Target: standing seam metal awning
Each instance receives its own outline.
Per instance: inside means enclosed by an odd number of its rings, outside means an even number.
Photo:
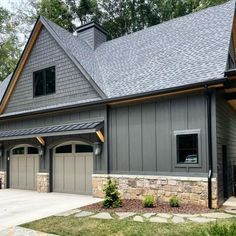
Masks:
[[[94,133],[99,130],[103,127],[103,121],[90,121],[92,122],[88,122],[73,124],[68,124],[53,126],[34,128],[15,130],[4,131],[0,131],[0,140],[8,140],[26,138],[33,138],[41,136],[44,137],[53,136],[64,135],[77,134]]]

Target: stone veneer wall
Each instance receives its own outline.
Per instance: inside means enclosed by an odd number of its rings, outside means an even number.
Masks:
[[[110,179],[116,180],[122,198],[127,199],[143,199],[144,196],[150,194],[156,196],[158,200],[164,202],[168,202],[171,196],[177,195],[182,203],[191,204],[196,204],[206,206],[208,205],[208,182],[207,178],[195,177],[187,177],[165,176],[149,176],[141,175],[143,176],[131,175],[109,175]],[[92,178],[93,192],[93,196],[98,197],[104,197],[103,187],[107,180],[108,175],[94,174]],[[218,208],[217,189],[217,183],[216,178],[212,178],[212,208]]]
[[[37,191],[40,192],[47,192],[45,193],[49,192],[49,173],[37,173]]]
[[[4,171],[0,171],[0,178],[2,183],[1,188],[4,189],[6,188],[6,172]]]

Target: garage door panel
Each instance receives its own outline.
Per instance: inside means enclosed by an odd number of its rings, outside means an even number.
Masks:
[[[58,192],[74,193],[81,194],[92,194],[92,185],[93,163],[93,153],[75,153],[76,148],[72,143],[73,148],[71,148],[71,153],[58,153],[58,151],[68,151],[63,147],[71,145],[66,144],[59,149],[58,147],[54,150],[53,163],[53,191]]]
[[[38,155],[11,155],[10,160],[10,187],[13,188],[21,189],[36,190],[37,186],[36,185],[36,176],[38,171],[39,165],[39,159]]]
[[[11,175],[10,182],[10,186],[14,188],[18,188],[19,183],[18,182],[18,159],[17,157],[13,157],[11,158],[10,171]]]
[[[75,192],[75,159],[74,155],[66,155],[68,156],[64,156],[64,191],[67,192]]]
[[[27,187],[26,177],[27,179],[26,171],[27,167],[26,169],[27,162],[26,161],[26,157],[24,156],[20,156],[19,158],[18,156],[18,160],[19,170],[18,168],[19,183],[18,187],[25,189],[27,188],[26,185]]]
[[[38,167],[37,162],[38,164],[38,158],[35,156],[31,156],[33,157],[27,157],[26,160],[27,163],[26,168],[26,173],[27,189],[35,189],[36,187],[36,173],[38,168],[36,167]]]
[[[75,175],[76,183],[76,192],[79,193],[85,193],[86,191],[86,186],[85,188],[86,182],[86,176],[85,172],[86,164],[84,158],[79,156],[76,156],[76,177]]]
[[[93,166],[93,157],[92,155],[88,155],[85,157],[86,163],[86,192],[90,194],[92,193],[92,182]]]
[[[54,172],[53,181],[54,191],[63,192],[64,188],[64,156],[60,155],[58,155],[54,157],[53,162],[53,174]]]

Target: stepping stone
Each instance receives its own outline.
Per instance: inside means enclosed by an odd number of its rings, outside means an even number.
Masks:
[[[132,221],[143,222],[143,218],[140,216],[136,216],[132,219],[134,220]]]
[[[144,212],[143,217],[147,218],[151,218],[149,217],[156,215],[156,213],[145,213]]]
[[[172,217],[172,216],[173,215],[164,213],[160,213],[157,215],[163,218],[167,218],[168,219]]]
[[[54,215],[55,216],[66,217],[76,213],[78,213],[82,211],[78,209],[74,209],[69,211],[64,212]]]
[[[116,212],[116,215],[120,218],[118,219],[123,219],[134,216],[136,213],[130,212]]]
[[[235,217],[235,216],[225,213],[220,212],[217,212],[213,213],[207,213],[200,215],[207,218],[211,218],[224,219]]]
[[[150,217],[150,222],[159,223],[167,223],[167,218],[156,217],[152,217],[151,219]]]
[[[79,213],[74,216],[76,217],[85,217],[90,216],[94,214],[93,212],[83,211],[81,212],[79,212]]]
[[[185,222],[184,218],[176,216],[175,215],[172,219],[172,221],[174,224],[183,223]]]
[[[102,212],[95,215],[89,217],[91,218],[102,219],[113,219],[109,213],[105,212]]]
[[[172,215],[184,218],[191,218],[199,216],[198,214],[174,214]]]
[[[190,220],[194,222],[201,223],[205,223],[209,222],[216,221],[216,219],[210,218],[196,217],[194,217],[190,218],[192,217],[188,218]]]
[[[226,208],[224,211],[231,214],[236,214],[236,208]]]

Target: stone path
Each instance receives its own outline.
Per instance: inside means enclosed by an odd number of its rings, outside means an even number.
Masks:
[[[187,222],[192,222],[203,223],[214,222],[221,219],[227,219],[231,218],[236,217],[236,211],[233,211],[229,209],[225,209],[225,212],[215,212],[200,214],[181,214],[159,213],[146,213],[124,212],[118,212],[114,213],[102,212],[97,213],[95,212],[82,211],[78,210],[74,210],[62,213],[59,215],[55,215],[58,216],[67,216],[72,215],[75,217],[86,217],[98,219],[115,219],[119,220],[128,219],[137,222],[143,222],[164,223],[168,223],[179,224]]]

